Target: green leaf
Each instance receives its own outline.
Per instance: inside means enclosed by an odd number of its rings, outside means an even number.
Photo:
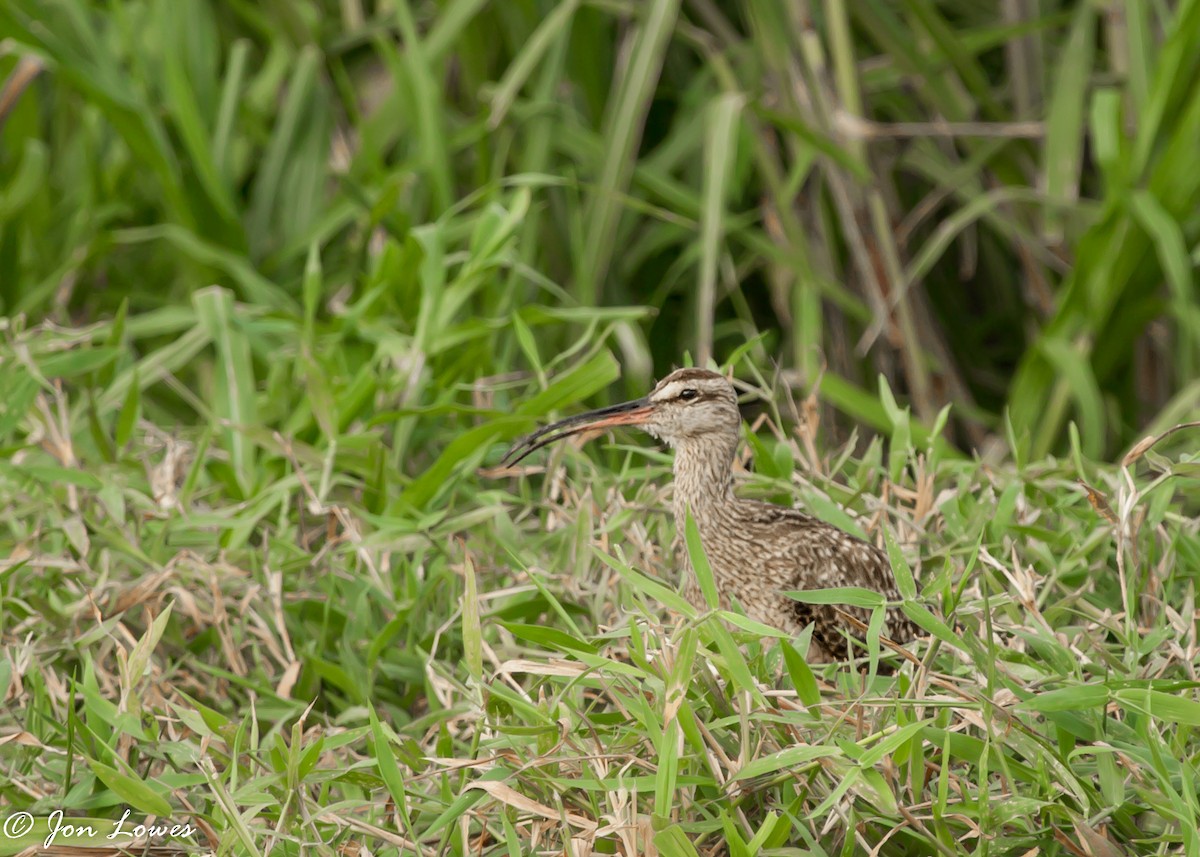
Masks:
[[[685,540],[689,558],[691,564],[707,606],[710,610],[718,608],[719,598],[713,573],[702,544],[697,525],[689,508],[686,515],[685,528]]]
[[[674,590],[644,575],[607,554],[597,547],[593,547],[593,554],[615,571],[637,591],[647,596],[653,601],[666,607],[686,618],[695,618],[696,610],[684,597]]]
[[[434,68],[419,32],[408,0],[399,0],[393,7],[398,27],[404,41],[404,49],[399,55],[403,64],[403,75],[396,67],[397,83],[409,90],[411,97],[410,103],[416,112],[414,127],[420,143],[421,159],[432,188],[435,211],[440,213],[452,206],[454,193],[453,172],[449,159],[452,149],[446,138],[444,118],[447,112],[443,103],[442,89],[434,75]],[[385,51],[385,56],[392,56],[397,52]]]
[[[251,195],[250,209],[246,216],[247,231],[252,241],[264,246],[275,231],[272,219],[280,217],[286,200],[285,185],[289,168],[295,165],[306,129],[305,120],[313,106],[322,103],[318,87],[318,75],[321,56],[315,45],[303,45],[291,66],[291,74],[278,116],[271,128],[271,137],[260,159]]]
[[[1057,69],[1050,79],[1055,83],[1046,109],[1047,127],[1043,169],[1047,196],[1053,201],[1064,204],[1072,203],[1077,199],[1084,142],[1087,136],[1083,133],[1088,78],[1092,70],[1094,47],[1095,11],[1088,2],[1077,5],[1067,41],[1059,52]],[[1058,206],[1047,206],[1044,210],[1045,228],[1051,240],[1061,240],[1063,232],[1063,221]]]
[[[767,843],[777,843],[774,848],[786,840],[786,831],[778,831],[780,827],[790,829],[790,823],[785,820],[781,822],[781,818],[775,811],[768,811],[761,825],[748,844],[748,851],[753,855],[759,854],[764,847],[772,847]]]
[[[699,857],[698,853],[682,829],[678,824],[672,824],[656,832],[653,838],[654,845],[663,857]]]
[[[929,722],[924,720],[908,723],[893,731],[878,741],[864,752],[855,762],[864,767],[874,766],[907,743],[911,738],[924,729]]]
[[[738,691],[747,693],[759,704],[765,704],[762,692],[754,678],[740,648],[722,623],[717,614],[711,614],[709,620],[701,625],[701,633],[709,636],[715,641],[734,688]]]
[[[1015,708],[1043,712],[1050,712],[1091,709],[1104,706],[1109,698],[1109,689],[1103,685],[1076,685],[1038,694],[1017,704]]]
[[[798,591],[785,591],[781,593],[801,603],[828,605],[846,605],[871,609],[884,606],[887,602],[883,595],[872,590],[858,587],[837,587],[821,589]]]
[[[133,647],[127,659],[127,677],[131,687],[139,683],[146,673],[152,655],[170,620],[173,604],[169,604],[154,619],[151,625]]]
[[[1090,458],[1101,459],[1106,439],[1106,422],[1102,397],[1098,381],[1087,358],[1086,348],[1082,343],[1073,345],[1057,337],[1046,336],[1038,344],[1039,350],[1067,383],[1071,397],[1076,401],[1081,429],[1081,438],[1085,454]]]
[[[537,645],[545,646],[565,652],[584,652],[595,655],[599,653],[599,649],[595,646],[577,638],[555,627],[507,622],[501,622],[501,624],[518,638]]]
[[[757,115],[779,128],[790,132],[803,142],[830,159],[861,182],[871,181],[871,172],[854,152],[836,141],[826,134],[814,129],[799,116],[780,112],[755,104],[754,111]]]
[[[93,759],[87,758],[88,765],[109,790],[123,802],[143,813],[169,818],[172,813],[172,805],[162,796],[170,792],[161,783],[152,780],[153,785],[133,776],[126,774]]]
[[[816,679],[811,669],[795,648],[786,640],[781,640],[780,644],[786,666],[794,688],[801,702],[810,708],[820,704],[821,698]]]
[[[258,423],[256,397],[257,393],[249,342],[244,328],[237,319],[238,313],[230,291],[215,286],[197,291],[192,297],[199,323],[215,346],[217,354],[216,391],[214,410],[225,422],[223,432],[232,467],[244,494],[248,495],[257,477],[255,471],[255,447],[245,429]]]
[[[11,179],[0,195],[0,221],[7,221],[17,216],[35,197],[38,191],[44,187],[48,161],[48,153],[44,143],[34,138],[29,138],[25,140],[19,165],[13,166],[10,161],[7,171]]]
[[[817,759],[844,756],[843,751],[836,747],[824,745],[803,745],[789,747],[766,756],[753,760],[735,774],[734,779],[741,780],[772,774],[778,771],[805,765]]]
[[[373,705],[368,701],[367,706],[372,739],[374,762],[391,798],[407,827],[411,829],[407,801],[407,791],[404,778],[392,749],[391,742],[386,734]]]
[[[892,533],[890,528],[885,526],[883,528],[887,553],[899,593],[906,600],[916,599],[917,595],[917,588],[910,568]]]
[[[727,809],[722,808],[720,814],[725,841],[728,848],[729,857],[755,857],[737,829]]]
[[[565,39],[569,36],[572,22],[581,0],[563,0],[554,5],[552,9],[539,23],[515,57],[509,64],[491,96],[491,109],[489,123],[492,128],[500,126],[514,101],[536,66],[543,58],[550,47],[556,40]]]
[[[619,366],[608,351],[602,351],[587,361],[556,377],[546,389],[524,401],[517,407],[516,413],[528,416],[539,416],[585,399],[605,388],[620,376]]]
[[[656,813],[666,816],[674,809],[679,762],[679,749],[682,742],[682,735],[678,719],[672,718],[663,728],[657,750],[655,789],[655,801],[654,805]]]
[[[506,425],[512,423],[510,419],[481,425],[460,434],[450,442],[430,467],[410,484],[401,495],[401,500],[412,508],[420,509],[425,507],[431,499],[450,486],[450,476],[469,462],[480,462],[494,441],[504,433]]]
[[[718,263],[723,251],[724,236],[728,228],[726,212],[727,190],[737,155],[737,135],[740,113],[745,97],[740,93],[724,92],[714,97],[705,111],[705,130],[703,152],[702,204],[699,237],[700,266],[696,308],[701,359],[711,355],[713,340],[713,323],[717,298]]]
[[[1200,702],[1175,694],[1144,688],[1128,688],[1114,691],[1112,695],[1115,700],[1127,708],[1133,708],[1159,720],[1193,726],[1200,726]]]
[[[98,347],[72,350],[47,356],[38,361],[38,369],[47,378],[73,379],[102,369],[112,363],[122,351],[115,347]]]
[[[1182,304],[1187,304],[1195,300],[1192,275],[1192,266],[1184,233],[1181,226],[1149,191],[1137,190],[1130,195],[1130,206],[1135,218],[1154,243],[1158,258],[1174,300]]]
[[[906,601],[901,606],[902,612],[923,630],[946,643],[957,649],[963,649],[962,639],[952,631],[943,621],[939,619],[923,605],[914,601]]]
[[[24,464],[16,465],[0,460],[0,472],[8,471],[12,473],[27,476],[47,486],[62,484],[74,485],[88,490],[95,491],[99,490],[103,484],[102,480],[90,472],[72,468],[61,467],[56,465]]]
[[[462,626],[464,657],[469,675],[478,683],[482,680],[483,666],[482,630],[480,616],[480,609],[474,565],[469,554],[464,559],[464,591],[462,597]]]
[[[132,438],[140,415],[140,389],[138,381],[137,369],[136,364],[133,368],[133,376],[117,419],[115,430],[115,442],[119,448],[125,448]]]
[[[1122,173],[1123,161],[1121,157],[1124,139],[1121,127],[1121,108],[1122,94],[1120,90],[1113,88],[1101,88],[1096,91],[1092,99],[1090,117],[1090,133],[1096,159],[1111,183],[1123,182],[1126,178]]]
[[[604,135],[599,173],[587,213],[588,240],[578,267],[577,297],[584,306],[595,306],[599,287],[604,281],[615,246],[621,199],[627,189],[643,127],[679,11],[680,0],[646,0],[641,6],[642,13],[637,19],[624,72],[619,76],[617,90],[606,101],[608,108],[604,121]]]
[[[197,17],[212,15],[207,4],[190,0],[172,0],[170,11],[160,16],[159,43],[166,48],[161,52],[163,73],[162,80],[165,91],[165,104],[187,152],[190,165],[198,178],[212,211],[217,213],[231,232],[236,228],[238,217],[232,191],[217,168],[210,144],[210,129],[206,126],[207,112],[197,99],[196,86],[203,82],[191,79],[187,65],[186,41],[204,28],[197,26]],[[214,52],[218,47],[213,44],[205,46]],[[207,20],[208,28],[213,27],[213,21]]]

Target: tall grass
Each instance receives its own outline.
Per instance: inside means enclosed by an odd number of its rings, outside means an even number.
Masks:
[[[427,250],[419,237],[465,215],[464,227],[524,187],[530,196],[512,247],[484,287],[455,304],[465,317],[504,318],[517,307],[649,307],[653,314],[617,325],[620,355],[633,389],[690,355],[723,359],[751,339],[759,361],[771,360],[849,419],[888,429],[874,380],[881,372],[927,424],[948,401],[956,405],[952,426],[964,446],[1003,429],[1006,412],[1035,457],[1064,449],[1072,420],[1089,455],[1109,454],[1197,405],[1200,320],[1195,284],[1197,80],[1200,10],[1195,2],[939,4],[929,0],[737,4],[699,0],[634,3],[523,2],[221,4],[168,0],[93,7],[79,0],[15,0],[0,12],[13,84],[5,106],[2,312],[63,320],[111,315],[127,298],[134,313],[170,304],[215,281],[234,287],[239,300],[288,314],[298,313],[306,261],[313,253],[349,301],[362,297],[388,257]],[[401,334],[414,334],[411,289],[396,283],[389,320]],[[476,357],[513,354],[518,345],[506,326],[481,337]],[[579,340],[578,321],[544,326],[537,339],[552,351]],[[21,61],[43,66],[36,81],[16,73]],[[422,296],[440,288],[417,277]]]
[[[0,843],[0,856],[43,842],[52,810],[110,823],[122,810],[196,824],[191,843],[219,853],[572,854],[1181,854],[1198,857],[1196,585],[1200,567],[1193,426],[1115,454],[1194,415],[1200,323],[1196,296],[1200,2],[774,2],[655,0],[288,2],[6,0],[0,13],[0,521],[0,814],[29,811],[39,826]],[[805,646],[732,614],[696,614],[674,591],[664,453],[624,443],[549,452],[518,479],[487,470],[506,441],[551,413],[645,387],[654,375],[687,358],[729,363],[747,388],[754,473],[739,473],[739,491],[792,503],[887,546],[923,641],[906,657],[870,649],[854,665],[809,665]]]

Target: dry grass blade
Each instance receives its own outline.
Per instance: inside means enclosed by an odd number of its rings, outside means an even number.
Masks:
[[[1122,460],[1122,467],[1128,467],[1139,459],[1154,446],[1167,437],[1179,431],[1191,428],[1200,428],[1200,420],[1177,425],[1157,435],[1145,437],[1134,445]]]

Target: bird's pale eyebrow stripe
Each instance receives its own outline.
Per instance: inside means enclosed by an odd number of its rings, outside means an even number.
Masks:
[[[668,383],[662,384],[658,387],[650,394],[650,398],[655,401],[662,401],[677,398],[683,388],[678,386],[678,382],[674,379]]]

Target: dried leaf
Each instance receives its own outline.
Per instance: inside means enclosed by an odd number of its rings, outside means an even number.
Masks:
[[[1117,518],[1110,505],[1103,494],[1081,479],[1076,479],[1077,483],[1085,490],[1089,502],[1095,511],[1108,521],[1114,525],[1118,523]]]
[[[1075,821],[1074,826],[1075,832],[1083,846],[1084,852],[1090,857],[1125,857],[1125,852],[1116,845],[1103,834],[1083,822]]]
[[[477,781],[469,784],[467,789],[476,788],[484,791],[497,800],[516,809],[551,820],[557,821],[564,818],[572,826],[588,830],[598,827],[596,821],[568,812],[560,813],[556,810],[523,795],[503,783],[494,781]]]
[[[301,669],[301,662],[297,660],[292,660],[285,669],[283,674],[276,687],[276,694],[282,698],[288,699],[298,679]]]
[[[1137,443],[1124,457],[1122,461],[1122,467],[1128,467],[1135,462],[1157,443],[1168,436],[1182,429],[1200,427],[1200,421],[1193,421],[1179,424],[1155,436],[1147,436]]]

